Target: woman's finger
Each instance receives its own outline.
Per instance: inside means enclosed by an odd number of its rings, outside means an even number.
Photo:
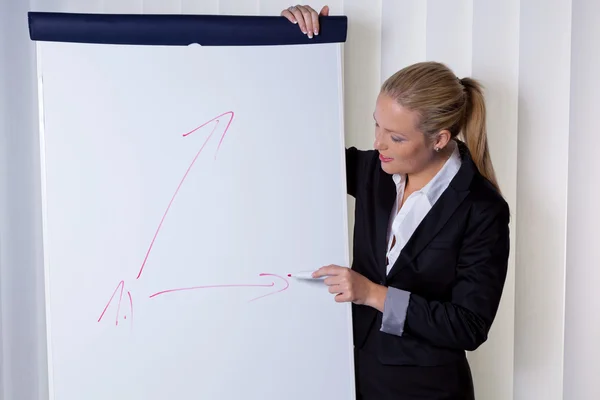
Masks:
[[[301,7],[303,6],[293,6],[288,9],[296,20],[301,30],[304,34],[307,34],[307,25]]]
[[[289,9],[286,9],[281,12],[281,16],[285,17],[286,18],[291,22],[295,24],[297,24],[298,21]]]
[[[347,269],[345,268],[340,266],[334,265],[330,265],[319,268],[318,270],[317,270],[312,274],[314,278],[317,278],[327,276],[335,276],[339,275]]]
[[[317,15],[316,11],[311,7],[309,6],[297,6],[297,7],[301,12],[303,16],[304,21],[306,25],[306,29],[305,33],[307,34],[309,38],[312,38],[314,34],[313,19],[313,15]]]
[[[332,285],[328,287],[328,289],[329,293],[334,294],[342,293],[341,287],[338,285]]]
[[[318,35],[319,33],[319,15],[314,9],[311,11],[312,27],[312,33],[314,33],[314,35]]]
[[[346,293],[339,293],[334,297],[335,301],[340,303],[345,302],[349,302],[351,301],[351,297]]]
[[[319,17],[322,16],[328,16],[329,14],[329,8],[326,4],[317,15],[317,13],[316,12],[311,14],[312,15],[313,23],[313,28],[315,35],[318,35],[320,30]]]
[[[337,277],[333,276],[329,276],[323,280],[323,283],[328,286],[330,286],[337,285],[339,280]]]

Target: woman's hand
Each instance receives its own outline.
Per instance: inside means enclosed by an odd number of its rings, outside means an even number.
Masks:
[[[335,265],[330,265],[318,269],[313,274],[313,278],[325,277],[324,282],[329,288],[329,292],[335,295],[336,302],[351,302],[370,306],[377,309],[382,312],[384,305],[387,292],[387,288],[372,282],[362,275],[349,268]]]
[[[302,32],[308,35],[309,38],[319,34],[319,23],[318,16],[329,16],[329,6],[324,6],[319,14],[312,7],[305,5],[295,5],[297,6],[292,6],[282,11],[280,15],[285,17],[293,23],[298,24]]]

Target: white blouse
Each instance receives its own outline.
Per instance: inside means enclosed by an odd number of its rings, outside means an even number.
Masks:
[[[393,179],[396,185],[397,195],[393,210],[390,217],[390,221],[388,231],[388,244],[386,257],[388,261],[387,268],[387,273],[389,273],[400,253],[418,226],[442,194],[447,188],[461,166],[461,161],[458,149],[457,145],[452,154],[440,170],[428,184],[421,189],[411,194],[406,200],[398,212],[398,203],[404,195],[406,176],[397,174],[393,175]]]

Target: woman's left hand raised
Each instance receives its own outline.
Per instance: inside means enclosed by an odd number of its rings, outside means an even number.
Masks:
[[[357,304],[366,305],[376,308],[382,308],[385,298],[386,288],[374,283],[362,275],[349,268],[336,265],[328,265],[320,268],[313,273],[313,278],[325,277],[324,282],[329,288],[329,292],[335,295],[335,301],[340,302],[352,302]]]

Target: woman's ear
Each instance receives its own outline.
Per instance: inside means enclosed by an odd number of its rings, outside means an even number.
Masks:
[[[436,151],[442,150],[443,149],[447,146],[451,139],[451,134],[449,130],[441,130],[436,136],[434,141],[433,142],[433,146]]]

